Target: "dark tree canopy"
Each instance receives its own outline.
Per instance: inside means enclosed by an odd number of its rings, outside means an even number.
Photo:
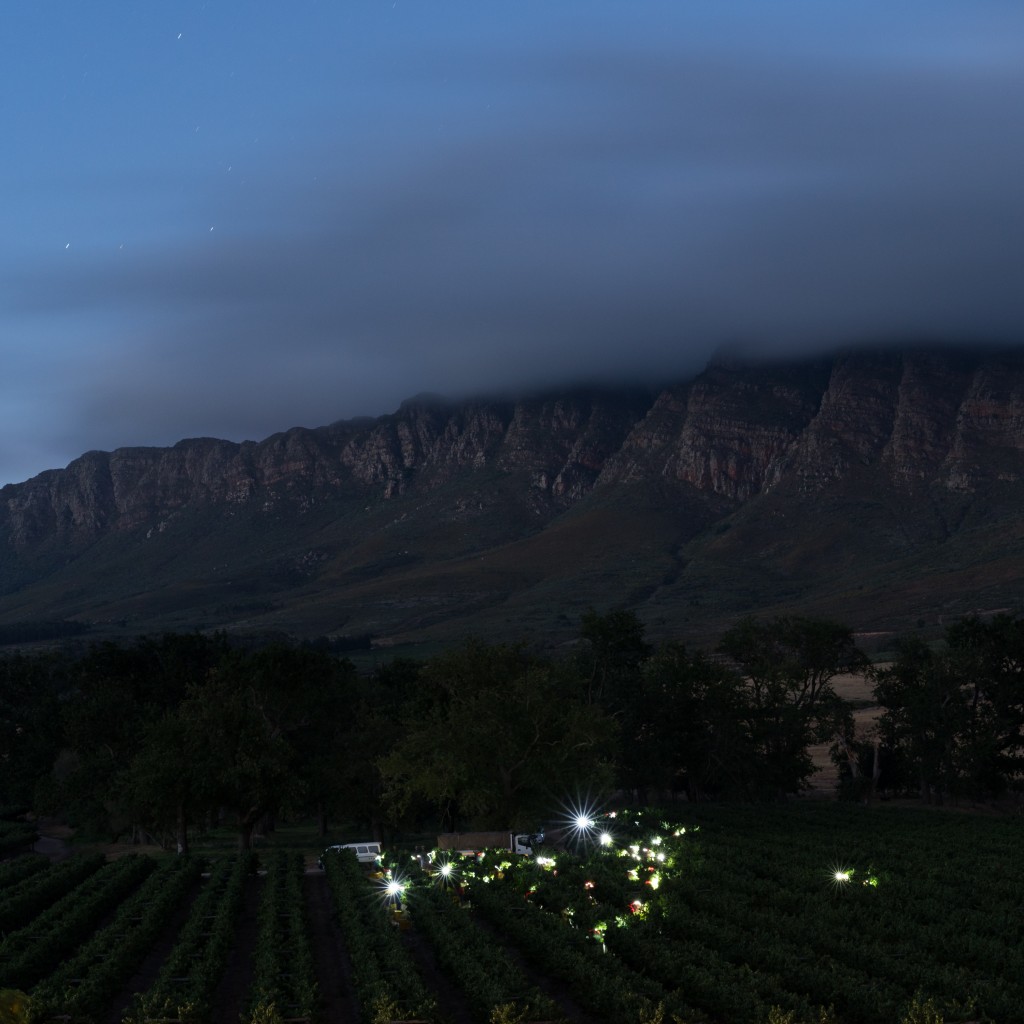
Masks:
[[[950,626],[941,645],[912,636],[896,641],[893,662],[871,670],[881,714],[877,740],[856,735],[850,709],[832,687],[837,674],[869,670],[849,628],[828,620],[794,616],[737,622],[710,654],[678,643],[650,644],[635,614],[590,611],[582,617],[579,644],[569,656],[555,658],[519,645],[470,641],[423,661],[395,659],[362,676],[328,644],[235,645],[222,636],[167,636],[55,654],[0,656],[0,788],[5,802],[59,814],[88,832],[112,838],[143,832],[185,852],[191,831],[217,823],[235,826],[242,846],[279,815],[317,818],[322,829],[341,814],[382,838],[387,829],[532,828],[583,793],[596,799],[619,792],[640,800],[775,799],[801,791],[813,771],[808,748],[832,738],[842,754],[846,792],[864,797],[875,785],[918,790],[925,799],[988,798],[1020,785],[1024,762],[1024,622],[1018,618],[967,619]]]
[[[491,645],[471,641],[428,662],[421,671],[421,683],[435,697],[426,713],[405,716],[400,723],[401,734],[388,755],[380,760],[386,803],[400,816],[421,799],[436,808],[438,824],[445,827],[473,825],[499,827],[531,826],[554,802],[584,785],[604,791],[610,783],[614,725],[599,708],[582,700],[577,679],[557,666],[529,655],[521,646]]]
[[[932,647],[914,635],[899,639],[893,663],[874,672],[876,698],[884,710],[880,724],[883,742],[900,756],[904,772],[912,774],[921,797],[932,802],[963,796],[979,799],[1000,795],[1020,780],[1024,764],[1024,621],[1001,614],[986,622],[972,616],[948,627],[943,644]],[[908,784],[910,779],[895,779],[896,784]]]
[[[831,687],[831,680],[840,673],[866,671],[868,661],[855,645],[851,629],[833,621],[789,616],[762,622],[747,617],[723,635],[718,651],[727,657],[746,682],[748,702],[744,714],[754,746],[762,753],[763,771],[759,775],[759,788],[780,795],[796,792],[814,770],[807,749],[811,743],[823,741],[842,729],[848,712]]]

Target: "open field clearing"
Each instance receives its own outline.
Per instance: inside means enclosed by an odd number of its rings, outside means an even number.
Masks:
[[[864,737],[870,734],[881,713],[881,709],[874,703],[873,683],[861,674],[839,674],[830,681],[838,697],[854,705],[852,712],[858,737]],[[837,768],[830,758],[830,742],[811,745],[808,749],[817,772],[809,779],[810,795],[826,798],[834,798],[839,774]]]

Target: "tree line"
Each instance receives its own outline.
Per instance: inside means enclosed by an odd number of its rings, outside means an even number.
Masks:
[[[0,803],[63,816],[90,833],[116,838],[143,831],[185,851],[193,830],[230,821],[246,848],[257,826],[282,815],[358,823],[374,831],[534,826],[556,808],[625,791],[637,800],[775,800],[800,791],[813,773],[809,746],[830,741],[841,770],[841,795],[862,800],[884,791],[917,792],[927,800],[998,797],[1021,783],[1024,718],[1024,621],[1009,617],[957,622],[936,646],[912,636],[897,640],[893,662],[873,668],[843,624],[801,616],[740,620],[710,653],[673,642],[652,645],[632,612],[588,613],[581,619],[579,639],[570,655],[556,658],[519,644],[490,644],[474,638],[423,661],[397,658],[365,674],[325,646],[276,643],[256,649],[239,647],[223,634],[144,637],[128,645],[97,643],[82,653],[10,654],[0,660]],[[857,736],[850,707],[833,689],[836,675],[868,673],[882,712],[876,736]]]
[[[1015,793],[1018,797],[1024,787],[1024,618],[1001,614],[987,620],[968,616],[947,627],[940,644],[930,644],[913,634],[896,639],[892,661],[871,671],[875,698],[882,710],[876,737],[838,736],[837,760],[842,764],[842,793],[855,798],[868,798],[880,788],[916,794],[931,804],[964,799],[982,801]]]

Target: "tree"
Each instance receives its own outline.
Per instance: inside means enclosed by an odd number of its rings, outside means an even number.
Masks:
[[[338,761],[331,806],[344,811],[347,818],[366,822],[374,839],[383,841],[385,824],[384,801],[385,782],[380,764],[406,735],[401,723],[409,719],[416,722],[429,712],[429,703],[425,701],[426,688],[420,681],[421,664],[410,658],[395,658],[377,669],[368,680],[356,680],[356,691],[348,716],[349,728],[345,734],[343,755]],[[422,800],[415,800],[408,806],[403,806],[400,816],[403,822],[418,828],[429,816],[433,827],[433,808],[425,806]],[[397,823],[393,813],[390,822]]]
[[[235,654],[228,658],[204,683],[192,686],[181,708],[182,722],[202,760],[195,767],[202,779],[201,798],[206,807],[225,807],[233,813],[239,832],[239,848],[244,851],[250,849],[255,825],[266,814],[276,811],[295,786],[294,754],[273,702],[258,684],[249,656]]]
[[[222,636],[168,634],[158,638],[143,637],[127,648],[111,642],[91,646],[85,654],[70,664],[60,706],[61,750],[55,762],[48,786],[50,809],[66,812],[71,820],[91,831],[107,833],[112,839],[142,823],[136,815],[141,806],[133,793],[132,764],[149,743],[149,728],[180,705],[189,684],[202,681],[224,655],[226,643]]]
[[[922,800],[942,802],[945,798],[968,794],[976,799],[999,795],[1017,778],[1024,763],[1024,622],[1001,615],[986,623],[972,616],[948,627],[944,644],[933,649],[915,635],[898,639],[895,658],[889,666],[875,673],[875,697],[884,710],[879,724],[887,745],[904,756],[916,774]]]
[[[708,658],[703,652],[690,653],[683,644],[668,644],[656,651],[643,667],[642,699],[628,710],[622,734],[633,738],[624,741],[623,763],[634,781],[664,789],[684,787],[691,802],[718,795],[751,796],[750,780],[757,778],[756,751],[746,724],[750,714],[744,681],[735,671]],[[631,757],[629,743],[636,751]]]
[[[581,635],[584,645],[579,657],[580,672],[587,681],[587,699],[601,704],[614,713],[629,701],[631,692],[639,677],[640,667],[653,650],[644,637],[644,626],[632,611],[612,611],[602,615],[591,608],[581,616]]]
[[[971,789],[976,796],[1000,794],[1014,780],[1019,780],[1024,769],[1024,620],[1001,613],[985,623],[976,617],[965,618],[947,628],[946,641],[968,687],[969,717],[968,734],[965,740],[965,768]]]
[[[424,691],[433,698],[425,708],[403,717],[401,735],[390,754],[380,760],[385,800],[394,815],[400,815],[421,797],[433,804],[445,828],[466,822],[503,827],[532,824],[554,801],[585,788],[602,791],[611,780],[609,755],[614,728],[605,713],[578,697],[578,679],[571,672],[528,655],[522,647],[469,642],[425,664],[420,676]]]
[[[202,791],[207,805],[229,808],[238,826],[240,849],[249,849],[256,824],[279,813],[282,808],[310,806],[321,809],[335,769],[333,751],[343,730],[352,667],[321,651],[297,649],[286,645],[276,645],[253,652],[230,652],[204,682],[191,685],[181,708],[182,721],[190,733],[204,780]]]
[[[358,697],[355,669],[350,661],[332,655],[322,648],[298,648],[277,643],[252,655],[247,662],[253,688],[261,694],[265,710],[285,737],[290,748],[297,786],[289,792],[292,806],[316,815],[321,836],[326,834],[328,810],[337,806],[335,797],[351,759],[351,739],[356,726],[354,712]]]
[[[206,739],[195,727],[182,707],[167,712],[147,725],[139,748],[132,760],[125,782],[126,799],[134,819],[144,824],[149,832],[173,835],[178,855],[189,854],[189,826],[209,810],[208,799],[211,789],[207,775],[213,766],[207,760],[203,744]]]
[[[40,781],[48,778],[63,744],[61,725],[61,696],[68,668],[66,658],[51,655],[30,656],[16,654],[0,658],[0,791],[4,804],[28,808],[36,806]]]
[[[92,648],[72,668],[70,683],[61,705],[62,750],[54,765],[50,790],[51,809],[63,811],[75,825],[91,833],[104,834],[114,841],[134,824],[124,793],[124,782],[133,756],[141,746],[145,722],[156,712],[158,692],[136,651],[109,642]]]
[[[917,635],[897,639],[893,663],[875,673],[874,696],[884,710],[878,725],[887,746],[905,751],[917,774],[921,799],[942,801],[944,793],[954,791],[957,777],[957,739],[965,724],[963,695],[959,673],[943,651],[934,651]]]
[[[857,649],[851,630],[836,622],[804,617],[786,616],[761,623],[748,616],[727,632],[720,642],[718,651],[728,657],[747,682],[748,699],[747,719],[753,741],[763,757],[762,789],[780,796],[797,791],[814,770],[807,747],[845,729],[848,710],[832,689],[831,680],[839,673],[867,671],[867,658]]]

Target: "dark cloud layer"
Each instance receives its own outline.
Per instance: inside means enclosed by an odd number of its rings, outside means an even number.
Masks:
[[[906,46],[759,46],[747,36],[731,51],[727,37],[685,42],[571,38],[521,54],[460,51],[400,70],[391,88],[442,92],[411,131],[388,136],[369,123],[336,139],[332,122],[300,123],[300,135],[244,182],[204,183],[175,196],[184,226],[177,236],[73,259],[9,267],[3,291],[8,327],[78,344],[60,352],[68,377],[25,361],[18,373],[24,387],[43,387],[58,411],[38,426],[23,412],[26,441],[0,445],[0,482],[91,447],[170,442],[188,434],[259,438],[277,429],[387,411],[420,390],[459,394],[590,380],[649,380],[691,372],[722,344],[769,352],[799,352],[867,340],[1021,341],[1024,322],[1022,222],[1024,54],[983,20],[962,47],[939,31],[931,49]]]

